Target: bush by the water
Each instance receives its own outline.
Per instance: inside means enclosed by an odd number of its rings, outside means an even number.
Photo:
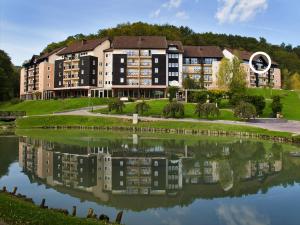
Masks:
[[[272,99],[273,100],[271,104],[271,108],[273,113],[273,116],[276,117],[277,113],[281,113],[282,111],[283,106],[281,102],[281,97],[277,95],[275,96],[273,96]]]
[[[221,99],[225,98],[227,96],[227,92],[226,91],[218,90],[211,90],[207,91],[206,90],[202,91],[199,91],[189,92],[188,97],[188,102],[200,103],[202,104],[207,102],[208,99],[210,103],[215,103],[220,104]]]
[[[213,117],[218,117],[220,113],[219,109],[216,105],[216,103],[203,103],[205,104],[198,103],[196,106],[195,110],[195,114],[197,114],[199,118],[200,117],[204,117],[209,118],[210,116]]]
[[[176,118],[177,117],[182,118],[184,115],[184,105],[181,103],[176,101],[172,101],[165,106],[163,110],[163,115],[166,117]]]
[[[240,104],[236,106],[234,110],[234,114],[237,118],[244,119],[248,119],[255,118],[256,116],[256,110],[255,106],[249,103],[245,102],[240,102]]]
[[[258,115],[262,115],[263,113],[264,107],[265,109],[266,103],[265,99],[263,96],[255,95],[234,94],[233,94],[230,98],[230,103],[232,106],[236,106],[240,104],[242,102],[246,102],[251,104],[255,106],[257,116]]]

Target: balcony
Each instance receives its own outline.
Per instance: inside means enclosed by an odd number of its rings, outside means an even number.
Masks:
[[[127,65],[127,67],[139,67],[139,63],[137,62],[128,62]]]
[[[152,65],[152,63],[150,62],[141,62],[140,66],[143,67],[151,67]]]

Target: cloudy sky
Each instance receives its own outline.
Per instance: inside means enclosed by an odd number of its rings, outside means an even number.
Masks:
[[[114,26],[120,23],[141,21],[151,23],[168,23],[176,25],[187,25],[197,32],[209,32],[235,34],[256,37],[264,37],[270,42],[276,44],[289,43],[295,46],[300,44],[300,31],[299,27],[300,21],[300,0],[294,0],[142,0],[62,0],[0,0],[0,48],[6,51],[10,56],[14,64],[21,65],[23,61],[40,52],[48,43],[62,40],[71,35],[82,33],[86,34],[93,33],[100,29]]]

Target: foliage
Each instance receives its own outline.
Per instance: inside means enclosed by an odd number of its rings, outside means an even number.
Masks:
[[[230,66],[230,60],[226,58],[223,58],[220,63],[218,74],[218,78],[217,83],[218,81],[218,87],[221,89],[228,90],[230,85],[232,72]]]
[[[116,111],[118,113],[122,113],[125,106],[124,102],[117,98],[113,99],[108,103],[108,108],[110,112],[112,111]]]
[[[291,75],[289,79],[289,89],[296,90],[300,90],[300,74],[298,73],[294,73],[296,74]]]
[[[271,106],[271,107],[273,114],[274,118],[277,114],[277,113],[281,113],[282,111],[283,106],[281,102],[281,97],[277,95],[276,95],[272,97],[272,101],[273,99]]]
[[[182,118],[184,115],[184,106],[183,104],[176,101],[172,101],[165,106],[163,110],[163,115],[166,117],[176,118],[177,117]]]
[[[249,103],[245,102],[240,102],[239,105],[236,106],[234,110],[234,115],[238,118],[242,119],[246,119],[255,118],[256,114],[256,111],[255,106]]]
[[[191,79],[188,75],[185,79],[184,77],[183,83],[183,85],[182,83],[184,89],[198,89],[200,88],[198,84],[196,83],[194,79]]]
[[[0,101],[6,101],[13,98],[18,96],[19,94],[19,74],[20,68],[16,67],[14,67],[12,63],[10,58],[6,52],[2,50],[0,50]]]
[[[208,94],[207,91],[198,91],[196,92],[189,92],[189,96],[188,100],[189,102],[193,102],[202,104],[206,102],[208,98]]]
[[[244,93],[246,89],[246,73],[244,69],[241,65],[241,61],[236,57],[235,56],[231,62],[230,69],[231,78],[230,82],[229,87],[231,93]]]
[[[137,103],[135,109],[136,113],[141,114],[139,115],[143,115],[145,113],[143,112],[148,112],[150,108],[150,105],[148,104],[144,101]]]
[[[178,92],[179,88],[178,87],[170,86],[169,86],[167,90],[168,94],[169,101],[171,102],[175,97],[176,99],[176,93]]]
[[[232,106],[236,106],[240,104],[242,102],[246,102],[251,104],[255,106],[257,115],[262,115],[263,113],[264,107],[265,109],[266,103],[265,99],[263,96],[255,95],[249,95],[238,93],[236,94],[231,95],[230,99],[230,103]]]
[[[212,117],[218,117],[220,113],[219,109],[216,105],[215,103],[203,103],[205,104],[198,103],[195,108],[195,114],[197,114],[199,118],[200,117],[206,117],[207,119],[211,116]]]

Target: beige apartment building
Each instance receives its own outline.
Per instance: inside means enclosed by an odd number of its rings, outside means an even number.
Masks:
[[[43,54],[39,56],[35,55],[29,60],[24,63],[21,70],[20,83],[20,98],[25,100],[40,99],[51,99],[54,95],[54,64],[55,60],[59,57],[57,54],[64,49],[60,48],[52,51],[48,53]]]

